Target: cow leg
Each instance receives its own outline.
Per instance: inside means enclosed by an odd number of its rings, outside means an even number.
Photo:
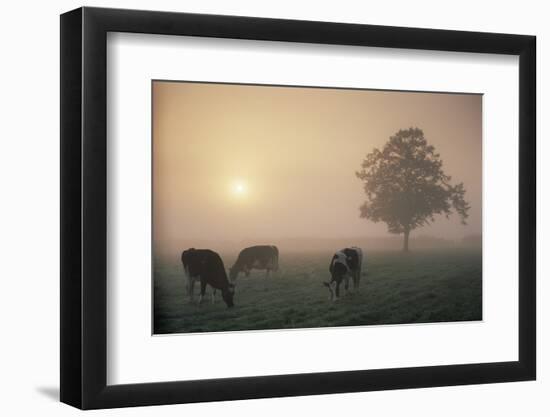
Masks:
[[[347,295],[349,290],[349,280],[350,280],[349,276],[347,276],[344,278],[344,282],[345,286],[344,285],[345,291],[345,295]]]
[[[216,289],[214,288],[212,288],[211,299],[213,305],[215,302]]]
[[[332,301],[334,300],[334,295],[336,284],[336,282],[334,281],[330,281],[328,285],[329,291],[330,292],[329,296],[329,300]]]
[[[194,289],[195,279],[191,278],[190,278],[188,282],[188,292],[190,299],[191,302],[193,302],[194,296]]]
[[[191,278],[187,268],[184,267],[184,271],[185,285],[186,295],[189,296],[190,292],[190,282]]]
[[[203,299],[205,294],[206,288],[207,283],[201,279],[201,290],[199,300],[199,304],[202,304]]]
[[[338,300],[338,299],[340,295],[340,282],[337,282],[336,285],[335,292],[335,296],[333,300],[334,301]]]

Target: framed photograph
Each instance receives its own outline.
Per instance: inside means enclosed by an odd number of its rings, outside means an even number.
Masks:
[[[85,7],[61,15],[61,402],[87,409],[533,380],[536,376],[536,336],[535,37],[531,36]]]

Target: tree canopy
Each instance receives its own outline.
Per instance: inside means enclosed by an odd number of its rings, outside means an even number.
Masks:
[[[410,231],[435,221],[435,215],[445,215],[448,219],[453,211],[457,213],[462,223],[465,224],[470,207],[464,198],[466,192],[463,183],[451,185],[451,178],[443,170],[443,162],[433,146],[428,144],[421,129],[410,128],[405,130],[400,130],[390,138],[381,150],[376,148],[366,156],[361,165],[361,170],[356,172],[356,176],[363,182],[366,200],[360,207],[360,217],[376,222],[386,222],[389,233],[404,234],[404,250],[408,252],[408,242]]]

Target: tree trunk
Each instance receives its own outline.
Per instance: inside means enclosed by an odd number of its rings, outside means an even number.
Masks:
[[[404,235],[403,252],[409,252],[409,238],[410,230],[405,228]]]

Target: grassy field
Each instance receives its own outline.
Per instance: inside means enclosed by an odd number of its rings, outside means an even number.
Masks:
[[[482,259],[480,250],[446,250],[417,251],[406,254],[398,252],[367,252],[359,290],[342,297],[337,302],[330,302],[328,289],[322,286],[322,282],[329,279],[328,267],[332,253],[281,253],[279,272],[266,279],[264,271],[253,271],[249,277],[238,276],[234,309],[227,309],[218,291],[216,304],[210,302],[210,287],[202,305],[191,303],[185,293],[183,270],[178,258],[173,262],[156,260],[154,271],[154,334],[321,327],[482,320]],[[227,269],[236,257],[222,255]],[[199,293],[199,285],[195,284],[195,294]]]

